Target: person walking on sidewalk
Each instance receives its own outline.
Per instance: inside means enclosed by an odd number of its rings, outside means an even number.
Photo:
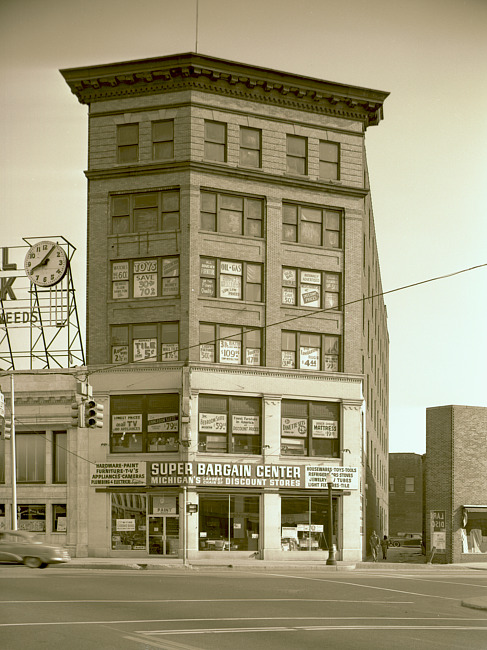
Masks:
[[[378,556],[380,544],[380,541],[378,536],[375,530],[373,530],[369,540],[369,542],[371,550],[372,557],[374,562],[378,562]]]
[[[384,535],[382,540],[380,543],[382,550],[382,555],[384,560],[388,559],[387,558],[387,552],[389,544],[388,538],[387,535]]]

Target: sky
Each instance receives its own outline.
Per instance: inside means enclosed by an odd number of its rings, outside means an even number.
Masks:
[[[384,121],[366,131],[366,145],[383,286],[385,292],[487,263],[487,0],[215,0],[199,0],[196,30],[196,0],[0,0],[0,247],[20,246],[24,237],[65,236],[77,249],[72,265],[80,317],[84,321],[86,226],[87,107],[77,103],[58,69],[169,55],[189,51],[321,79],[391,92],[384,105]],[[486,363],[487,359],[487,265],[473,270],[386,295],[390,344],[390,452],[425,453],[425,408],[454,403],[487,407]]]

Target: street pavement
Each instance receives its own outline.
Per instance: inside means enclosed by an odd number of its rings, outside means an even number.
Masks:
[[[350,566],[327,567],[325,563],[237,561],[230,565],[228,560],[184,564],[180,561],[145,557],[135,564],[131,558],[122,561],[118,558],[77,558],[70,564],[38,571],[22,566],[0,566],[0,648],[7,650],[65,650],[66,646],[73,650],[151,650],[155,648],[167,650],[248,650],[249,646],[256,650],[330,649],[379,650],[404,650],[428,648],[484,650],[487,646],[487,616],[485,612],[461,607],[462,600],[470,598],[477,600],[487,592],[487,572],[468,568],[392,561],[392,555],[387,562],[368,562]],[[413,560],[420,560],[413,550]]]

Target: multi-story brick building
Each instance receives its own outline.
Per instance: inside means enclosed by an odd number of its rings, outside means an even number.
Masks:
[[[466,406],[449,405],[426,409],[425,499],[425,526],[427,551],[436,550],[433,560],[442,563],[485,561],[484,556],[487,552],[487,484],[485,478],[487,474],[487,408]]]
[[[413,453],[390,453],[389,458],[389,534],[393,536],[401,532],[412,533],[422,533],[423,527],[423,456]]]
[[[67,479],[68,524],[81,533],[71,539],[75,554],[199,557],[223,550],[247,557],[326,557],[330,542],[338,546],[338,559],[358,560],[366,553],[365,540],[372,528],[387,532],[388,442],[388,338],[365,154],[365,129],[379,123],[387,93],[309,78],[194,54],[187,54],[61,71],[79,101],[89,106],[87,317],[87,354],[90,377],[98,401],[105,405],[105,427],[70,434],[85,445]],[[331,531],[327,484],[333,478]],[[81,526],[69,514],[72,497],[72,512],[86,513]],[[89,485],[89,467],[98,466]]]

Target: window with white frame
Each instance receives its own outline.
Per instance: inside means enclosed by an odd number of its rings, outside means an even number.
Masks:
[[[199,420],[198,425],[199,435],[198,442],[200,451],[223,453],[261,454],[261,419],[262,399],[252,397],[231,397],[216,395],[207,395],[199,394]]]
[[[319,143],[319,178],[325,180],[338,180],[340,177],[340,143],[322,140]]]
[[[339,372],[341,369],[341,352],[340,348],[341,344],[340,337],[335,335],[287,331],[281,331],[281,349],[282,359],[281,364],[283,368],[333,372]]]
[[[179,322],[150,323],[142,324],[114,325],[110,327],[111,343],[111,363],[122,363],[152,361],[177,361],[179,357]]]
[[[300,400],[282,400],[281,409],[281,455],[318,456],[338,457],[340,449],[340,403]]]
[[[262,329],[210,323],[200,323],[200,361],[211,363],[222,363],[240,365],[262,365]]]
[[[112,298],[116,300],[138,298],[171,297],[179,296],[179,256],[157,258],[112,261]]]
[[[341,228],[342,218],[339,210],[310,206],[306,206],[284,202],[283,206],[282,227],[282,236],[284,241],[294,242],[308,245],[321,246],[328,248],[338,249],[342,247],[342,235]]]
[[[340,283],[341,274],[323,271],[306,270],[288,267],[282,267],[282,304],[309,308],[328,309],[340,309]]]
[[[264,203],[262,198],[220,193],[205,190],[201,192],[201,203],[200,226],[202,230],[242,236],[261,238],[263,234],[263,225]]]
[[[262,265],[250,262],[215,259],[215,258],[201,258],[200,259],[200,295],[206,297],[215,297],[258,302],[262,302]]]
[[[179,229],[179,190],[170,190],[114,195],[111,199],[112,234],[125,234],[139,232],[149,232],[154,231],[171,232]]]

